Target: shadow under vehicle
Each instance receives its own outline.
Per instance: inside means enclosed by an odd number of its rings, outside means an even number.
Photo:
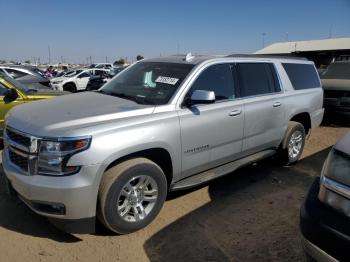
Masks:
[[[208,187],[210,202],[185,215],[150,237],[144,244],[144,249],[149,259],[153,261],[280,261],[288,262],[304,261],[305,257],[300,243],[299,222],[299,210],[308,188],[314,179],[321,171],[322,166],[318,163],[325,161],[330,148],[327,148],[300,160],[297,164],[286,167],[282,167],[274,163],[274,159],[270,158],[262,161],[255,165],[248,166],[210,183]],[[168,201],[196,191],[198,187],[189,191],[173,193],[168,197]]]

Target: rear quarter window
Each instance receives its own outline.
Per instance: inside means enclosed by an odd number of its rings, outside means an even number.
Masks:
[[[317,72],[315,68],[312,64],[307,64],[287,63],[282,63],[282,65],[286,72],[295,90],[301,90],[306,89],[317,88],[321,87]]]

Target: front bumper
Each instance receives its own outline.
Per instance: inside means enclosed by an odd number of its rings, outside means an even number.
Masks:
[[[63,91],[63,84],[59,83],[61,84],[55,84],[51,83],[51,85],[54,90]]]
[[[11,163],[5,149],[3,152],[3,165],[4,171],[10,185],[24,203],[35,212],[49,218],[57,225],[67,231],[73,233],[89,233],[94,232],[94,228],[87,229],[87,225],[94,225],[99,184],[97,180],[100,165],[83,166],[79,173],[69,176],[58,177],[35,175],[25,175],[19,172],[18,168]],[[85,223],[84,229],[77,232],[73,230],[69,230],[69,228],[74,229],[75,222],[81,222]],[[63,225],[68,224],[68,229]]]
[[[310,189],[306,199],[301,208],[300,217],[300,226],[303,237],[303,245],[306,252],[318,261],[350,261],[350,255],[349,251],[350,247],[350,222],[349,218],[320,202],[318,198],[319,188],[319,178],[316,178]]]

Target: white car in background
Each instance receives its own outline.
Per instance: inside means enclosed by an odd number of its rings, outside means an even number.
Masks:
[[[113,69],[114,65],[111,63],[96,63],[91,66],[94,68],[106,69],[110,70]]]
[[[64,91],[75,92],[85,90],[91,76],[102,75],[107,72],[109,72],[109,70],[105,69],[99,69],[93,68],[91,69],[82,69],[69,71],[61,77],[58,77],[51,79],[51,83],[53,87],[57,90]]]

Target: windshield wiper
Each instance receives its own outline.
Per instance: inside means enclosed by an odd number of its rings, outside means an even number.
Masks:
[[[137,98],[137,97],[129,95],[127,95],[124,93],[111,93],[112,96],[114,96],[125,99],[130,100],[138,104],[142,104],[140,102]]]
[[[101,90],[97,91],[97,92],[108,95],[117,97],[133,101],[134,102],[139,104],[139,103],[134,96],[127,95],[124,93],[108,92]]]
[[[113,96],[132,101],[138,104],[143,104],[147,105],[154,104],[154,102],[148,99],[146,98],[148,97],[143,96],[135,95],[137,96],[128,95],[124,93],[110,92],[106,92],[102,90],[98,90],[97,92],[104,94]]]

